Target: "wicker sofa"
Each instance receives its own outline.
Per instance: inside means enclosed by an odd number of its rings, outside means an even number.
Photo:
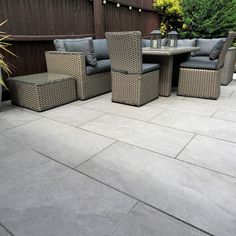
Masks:
[[[110,63],[108,51],[107,44],[105,39],[100,39],[92,40],[92,38],[86,38],[84,39],[74,39],[58,40],[54,40],[55,47],[57,51],[49,51],[45,53],[48,72],[53,73],[64,74],[72,76],[76,79],[77,89],[77,99],[84,100],[111,91],[111,82]]]

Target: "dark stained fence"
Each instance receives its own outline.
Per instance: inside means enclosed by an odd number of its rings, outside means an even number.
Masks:
[[[53,40],[56,38],[77,38],[90,36],[95,38],[104,37],[105,31],[140,30],[145,36],[159,24],[158,17],[152,8],[152,0],[122,0],[118,2],[122,5],[118,10],[116,6],[116,1],[108,0],[106,6],[102,5],[102,0],[11,0],[0,0],[0,22],[8,18],[8,21],[4,28],[5,31],[12,35],[12,46],[9,48],[18,56],[15,58],[6,54],[6,60],[14,66],[12,76],[43,72],[46,71],[46,66],[44,52],[48,50],[53,50]],[[129,4],[133,7],[132,11],[128,10]],[[143,9],[141,13],[137,11],[139,8]]]

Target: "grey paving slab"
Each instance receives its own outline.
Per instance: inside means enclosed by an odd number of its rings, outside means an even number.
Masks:
[[[179,99],[180,95],[179,97],[175,97],[174,99],[170,99],[166,98],[159,101],[159,99],[153,101],[147,104],[147,108],[149,106],[155,108],[159,107],[159,108],[171,110],[184,112],[202,115],[206,116],[210,116],[213,115],[216,110],[215,108],[206,107],[192,101],[186,101],[183,99]]]
[[[225,86],[221,86],[220,96],[223,97],[230,97],[230,95],[235,91],[229,87]]]
[[[101,98],[85,104],[81,106],[87,108],[94,109],[107,113],[109,113],[126,117],[144,121],[147,121],[153,118],[164,110],[164,109],[159,108],[153,109],[149,109],[151,108],[147,106],[139,107],[129,106],[112,102],[111,103],[111,99],[107,98],[108,99]]]
[[[36,120],[41,118],[41,116],[28,112],[23,109],[14,107],[15,106],[5,106],[1,109],[0,116],[0,131],[6,130],[7,129],[12,128],[19,125],[27,123],[31,121]]]
[[[101,134],[114,139],[125,142],[135,145],[163,154],[168,155],[172,157],[175,157],[191,139],[193,136],[193,134],[188,133],[151,124],[144,122],[138,121],[117,116],[113,115],[106,115],[97,119],[87,123],[81,127],[86,130]]]
[[[7,137],[0,135],[0,160],[9,156],[15,153],[21,152],[21,151],[27,147],[24,146],[19,144],[13,140]]]
[[[179,221],[148,206],[139,202],[137,205],[122,222],[112,235],[115,236],[133,235],[138,236],[173,236],[177,235],[182,236],[206,236],[208,235],[190,226]]]
[[[222,109],[220,109],[211,117],[218,119],[229,121],[236,122],[236,111],[230,111]]]
[[[197,135],[188,145],[181,153],[178,157],[180,159],[192,163],[217,171],[236,177],[236,144],[229,142],[219,140],[202,136]]]
[[[80,106],[76,106],[67,105],[60,107],[46,111],[40,114],[43,116],[69,125],[77,127],[78,126],[89,121],[98,117],[104,114],[102,112],[94,110],[84,108]]]
[[[230,98],[236,99],[236,91],[234,91],[230,96]],[[235,89],[236,89],[236,88],[235,87]]]
[[[78,169],[83,172],[139,199],[199,228],[216,235],[223,236],[221,235],[234,236],[236,233],[236,207],[232,207],[236,205],[236,179],[217,173],[186,163],[170,158],[164,157],[158,154],[123,143],[116,143],[87,162],[81,165]]]
[[[5,131],[3,135],[10,137],[18,142],[33,148],[38,151],[53,158],[54,159],[72,167],[74,167],[80,163],[86,160],[102,150],[114,142],[114,140],[98,135],[94,134],[63,124],[44,118],[43,119],[21,126]]]
[[[4,228],[0,226],[0,236],[10,236],[12,235],[8,233]]]
[[[222,109],[236,111],[236,99],[232,99],[234,98],[220,96],[218,99],[219,100],[203,99],[198,98],[186,97],[183,99],[186,101],[190,101],[210,109]]]
[[[90,179],[89,178],[44,157],[39,154],[32,151],[25,151],[24,153],[12,155],[11,157],[0,161],[0,220],[15,236],[63,236],[67,235],[74,236],[100,236],[109,235],[112,230],[121,219],[132,208],[136,201],[118,192]]]
[[[228,141],[236,142],[236,124],[232,122],[217,119],[196,115],[181,112],[169,111],[165,111],[158,116],[149,122],[156,124],[162,125],[198,134],[210,136],[210,137],[222,139]]]

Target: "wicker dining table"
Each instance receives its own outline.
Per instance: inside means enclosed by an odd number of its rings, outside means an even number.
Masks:
[[[159,95],[161,96],[165,96],[167,97],[171,95],[172,86],[173,68],[174,57],[177,55],[183,55],[187,58],[191,53],[192,52],[200,50],[200,48],[198,47],[163,47],[155,49],[148,47],[144,47],[142,50],[143,55],[151,55],[155,56],[154,59],[156,62],[160,64],[160,70],[159,91]]]

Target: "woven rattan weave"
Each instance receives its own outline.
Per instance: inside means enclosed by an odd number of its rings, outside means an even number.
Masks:
[[[143,74],[142,65],[142,41],[140,32],[134,31],[136,32],[110,32],[106,33],[106,37],[108,44],[112,70],[112,101],[115,102],[138,106],[140,106],[153,100],[159,97],[158,96],[159,70],[155,70],[148,73]]]
[[[77,89],[77,95],[78,99],[83,100],[105,93],[111,91],[111,72],[100,73],[92,75],[86,75],[86,68],[85,57],[84,53],[80,52],[66,52],[54,51],[50,51],[45,53],[46,55],[46,59],[48,72],[53,73],[64,74],[72,76],[76,79]]]
[[[47,73],[42,73],[40,74],[36,74],[16,77],[10,78],[7,81],[12,101],[13,104],[17,105],[37,111],[42,111],[65,104],[76,100],[76,90],[75,79],[70,76],[57,74]]]
[[[180,68],[178,88],[177,94],[180,95],[185,96],[205,98],[216,99],[219,97],[220,93],[221,79],[221,75],[224,74],[222,70],[224,63],[226,54],[235,37],[236,37],[236,32],[230,32],[228,36],[220,53],[218,63],[215,70],[209,69],[187,68],[182,67]]]

